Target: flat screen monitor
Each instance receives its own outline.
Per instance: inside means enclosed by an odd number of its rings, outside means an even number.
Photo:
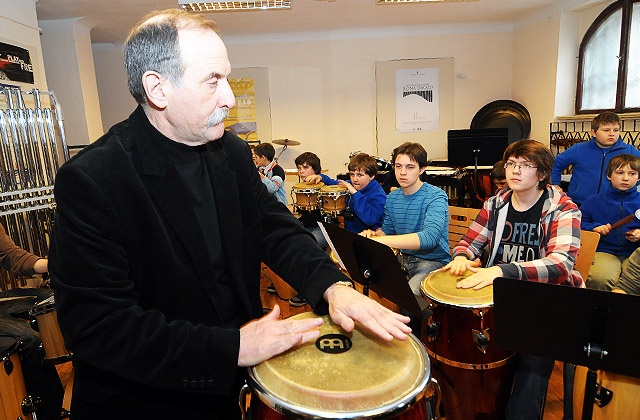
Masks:
[[[458,167],[475,166],[477,156],[477,166],[492,166],[498,161],[502,159],[504,152],[508,145],[508,128],[500,128],[472,129],[449,130],[447,136],[448,161],[449,166]]]

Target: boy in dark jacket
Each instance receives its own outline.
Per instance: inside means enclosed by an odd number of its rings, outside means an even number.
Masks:
[[[580,209],[582,213],[581,229],[595,231],[601,235],[586,284],[588,288],[611,291],[617,283],[624,262],[640,244],[640,220],[634,218],[630,223],[615,229],[610,228],[615,222],[635,213],[640,207],[640,194],[636,187],[640,170],[640,158],[629,154],[623,154],[613,157],[607,167],[606,174],[612,188],[587,198]]]

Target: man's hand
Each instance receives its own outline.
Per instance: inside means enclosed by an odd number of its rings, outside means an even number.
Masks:
[[[333,322],[340,326],[347,332],[353,331],[356,321],[386,342],[394,339],[405,340],[412,329],[406,325],[410,321],[409,317],[399,314],[388,309],[366,296],[349,287],[334,284],[326,290],[324,296],[329,305],[329,314]]]
[[[317,339],[320,333],[319,328],[323,323],[322,317],[299,320],[280,319],[280,308],[276,304],[272,311],[264,317],[246,324],[240,328],[240,348],[238,360],[238,366],[245,367],[256,365],[295,346]]]

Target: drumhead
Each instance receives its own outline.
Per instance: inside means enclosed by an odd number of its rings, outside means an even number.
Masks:
[[[473,274],[470,270],[459,276],[455,276],[448,270],[438,270],[433,272],[422,281],[421,286],[421,291],[425,296],[443,304],[468,308],[479,308],[493,305],[493,286],[491,285],[478,290],[468,289],[458,289],[456,286],[457,282]]]
[[[325,186],[321,188],[320,189],[320,195],[325,194],[345,194],[348,192],[348,188],[342,185],[332,185],[328,186]]]
[[[32,316],[36,316],[48,313],[55,310],[55,301],[53,293],[52,295],[43,300],[38,302],[30,309],[29,314]]]
[[[296,184],[291,188],[295,191],[293,192],[297,191],[302,192],[311,190],[312,191],[316,191],[321,189],[325,184],[322,182],[316,184],[314,183],[306,182],[302,182],[297,184]]]
[[[403,409],[423,396],[430,377],[430,366],[428,357],[422,344],[413,336],[404,341],[396,340],[386,342],[376,337],[359,326],[351,333],[346,332],[332,322],[328,316],[323,316],[324,322],[320,329],[320,337],[314,342],[304,344],[249,369],[249,377],[255,391],[263,402],[279,411],[319,418],[369,418]],[[291,317],[298,319],[316,317],[313,313],[308,312]]]

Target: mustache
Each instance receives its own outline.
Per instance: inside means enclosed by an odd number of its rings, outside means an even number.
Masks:
[[[225,119],[227,118],[229,113],[229,109],[225,107],[225,108],[216,109],[211,115],[208,120],[207,123],[207,128],[213,127],[214,126],[220,123]]]

